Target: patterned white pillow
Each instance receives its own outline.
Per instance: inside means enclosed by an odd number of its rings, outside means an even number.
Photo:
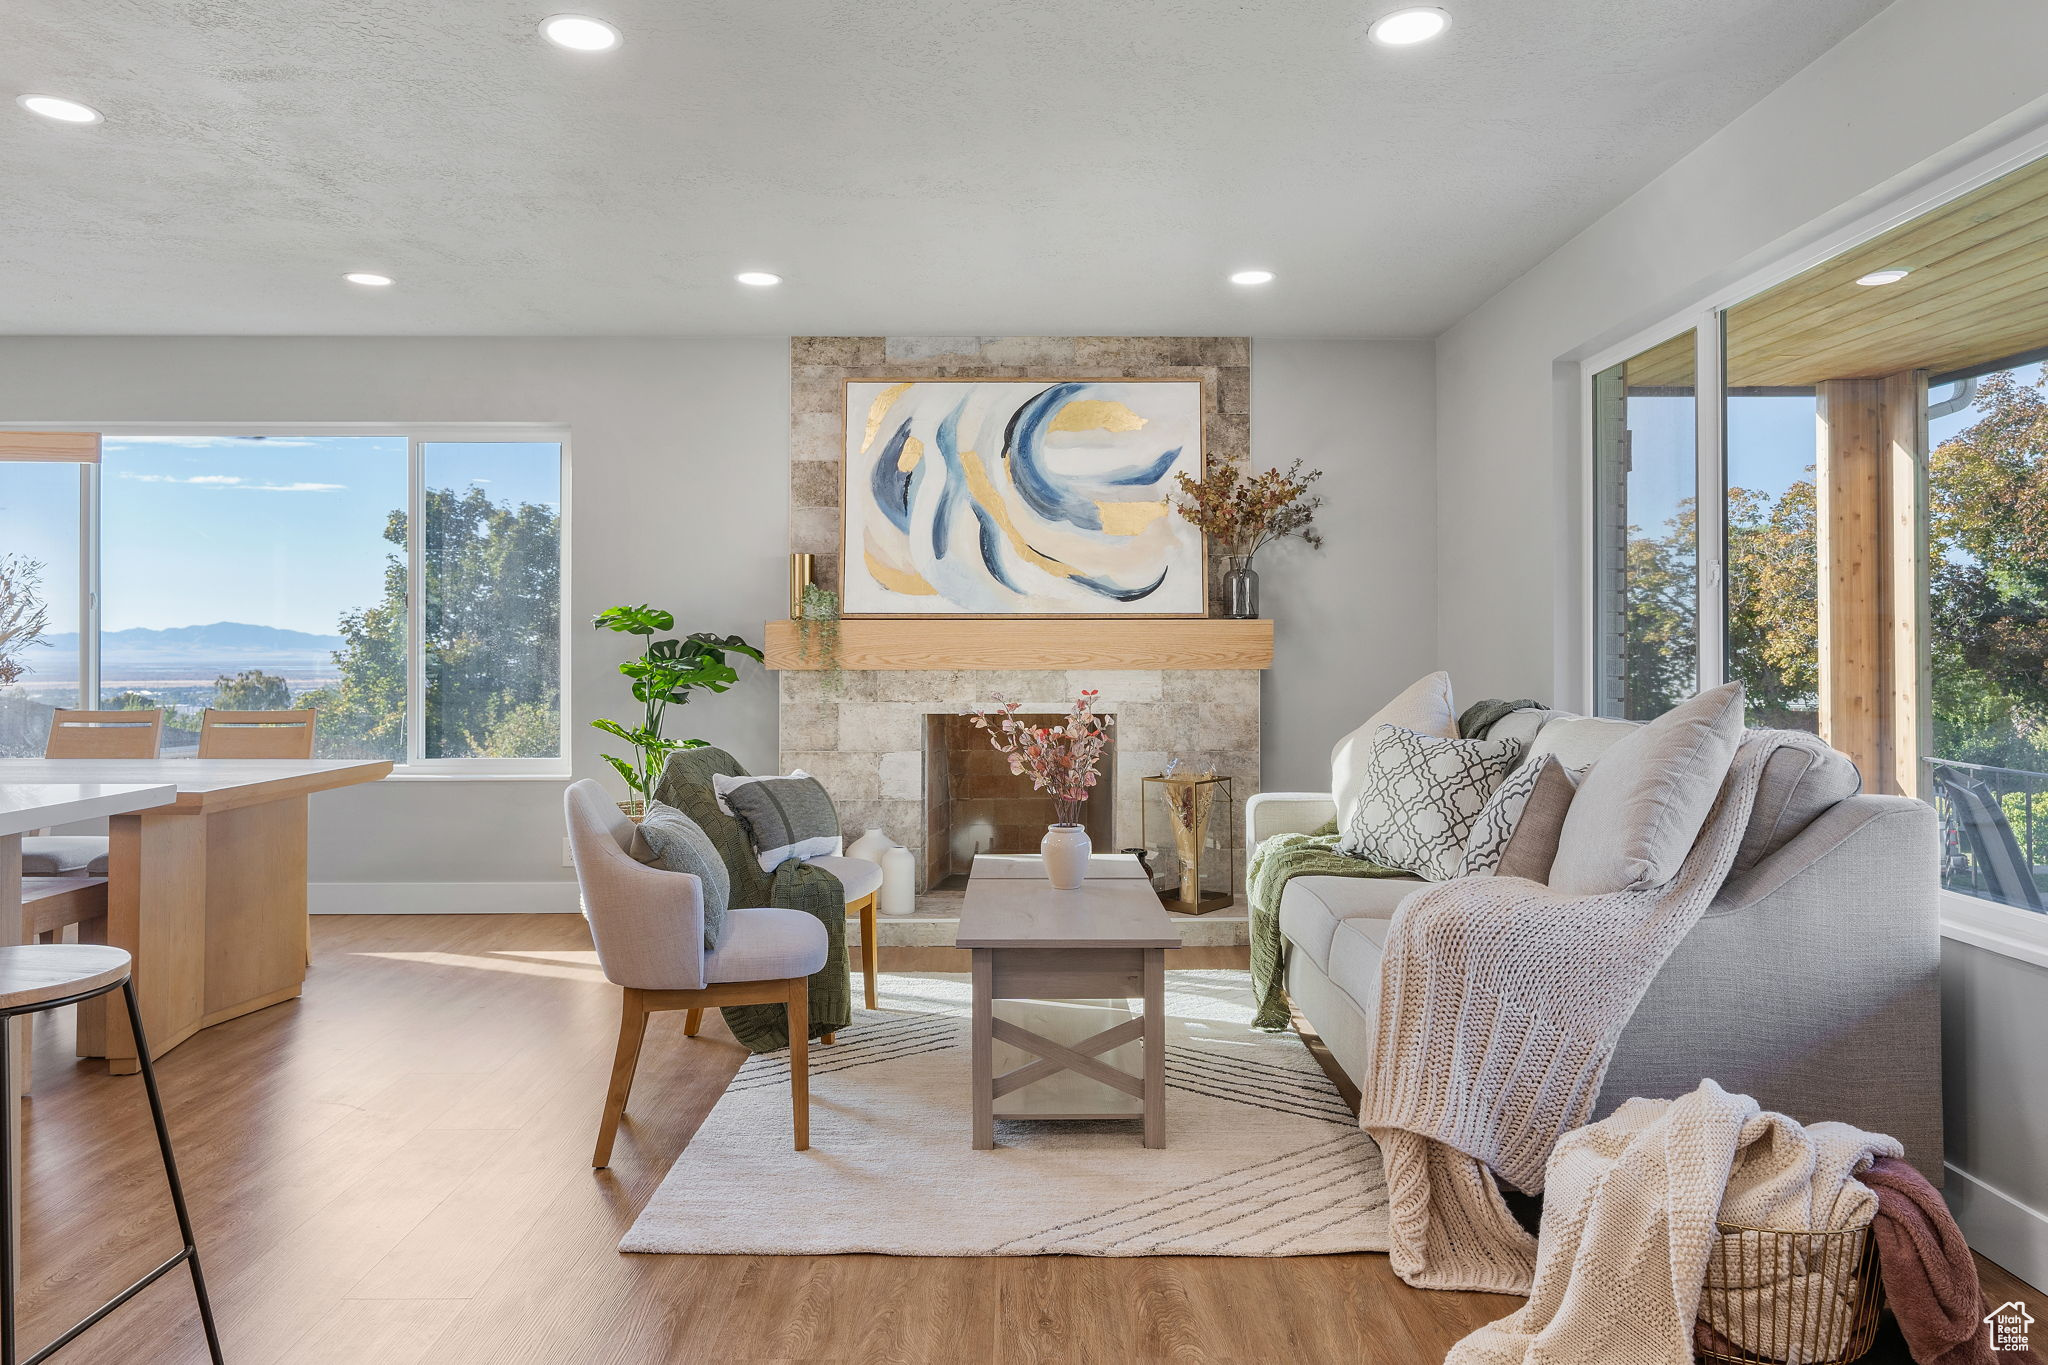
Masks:
[[[1439,739],[1394,725],[1382,725],[1374,740],[1363,787],[1337,851],[1432,880],[1445,880],[1458,875],[1460,859],[1475,821],[1522,748],[1516,740]]]
[[[1537,785],[1548,757],[1521,764],[1496,787],[1475,819],[1455,875],[1459,877],[1492,875],[1500,861]]]

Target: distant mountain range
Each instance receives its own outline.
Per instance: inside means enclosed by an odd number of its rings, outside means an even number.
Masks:
[[[102,675],[107,679],[204,678],[260,667],[269,671],[332,673],[331,653],[344,647],[342,637],[236,622],[219,622],[161,629],[132,628],[101,633]],[[49,649],[35,647],[24,656],[37,678],[51,682],[75,677],[78,637],[74,632],[44,634]]]
[[[221,652],[330,652],[344,646],[341,636],[316,634],[247,623],[221,622],[159,629],[138,628],[101,632],[102,657],[137,654],[212,655]],[[78,638],[75,633],[54,633],[43,636],[58,651],[75,652]]]

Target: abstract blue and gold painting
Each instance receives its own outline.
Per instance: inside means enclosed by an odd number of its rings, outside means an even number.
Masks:
[[[1200,381],[855,380],[847,382],[841,609],[845,615],[1202,615],[1206,607],[1202,535],[1172,508],[1176,472],[1201,478],[1203,394]]]

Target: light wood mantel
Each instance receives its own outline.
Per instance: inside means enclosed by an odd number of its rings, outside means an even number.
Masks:
[[[1171,669],[1176,670],[1260,669],[1271,666],[1274,624],[1265,619],[1011,618],[1005,619],[857,619],[840,622],[840,663],[847,670]],[[824,667],[815,644],[808,659],[799,658],[797,622],[777,619],[765,624],[766,664],[770,669],[804,670]]]

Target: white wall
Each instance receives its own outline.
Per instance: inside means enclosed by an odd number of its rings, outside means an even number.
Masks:
[[[1959,146],[1988,147],[2048,114],[2040,53],[2048,49],[2048,7],[2037,0],[1900,0],[1445,333],[1438,341],[1439,597],[1443,657],[1457,680],[1499,694],[1579,701],[1583,674],[1574,616],[1579,589],[1578,466],[1573,371],[1556,363],[1625,339],[1960,161]]]
[[[1443,656],[1461,687],[1582,703],[1580,459],[1575,360],[1598,348],[1618,344],[2048,120],[2041,52],[2048,51],[2048,7],[2037,0],[1900,0],[1438,339],[1439,625]],[[1972,1242],[2034,1284],[2048,1284],[2048,1147],[2037,1074],[2021,1076],[2010,1065],[2014,1046],[2034,1048],[2048,1030],[2048,971],[1951,942],[1944,955],[1945,1056],[1951,1200]]]
[[[1252,350],[1252,449],[1254,464],[1283,467],[1296,458],[1326,472],[1315,488],[1328,502],[1317,518],[1326,542],[1320,552],[1288,540],[1261,553],[1262,613],[1275,621],[1276,660],[1263,685],[1262,787],[1267,790],[1328,790],[1330,750],[1334,742],[1416,678],[1436,668],[1434,383],[1432,346],[1423,341],[1255,341]]]
[[[608,604],[649,601],[675,611],[680,629],[737,632],[758,643],[764,619],[786,613],[786,461],[789,378],[786,340],[0,338],[0,413],[10,425],[36,421],[527,422],[562,424],[572,428],[570,704],[574,718],[630,713],[631,703],[614,669],[631,648],[580,625]],[[478,908],[472,883],[513,883],[486,894],[509,909],[575,909],[571,872],[561,867],[560,781],[427,781],[389,782],[315,797],[311,877],[315,883],[378,883],[384,886],[316,893],[316,908]],[[749,663],[743,684],[674,715],[673,727],[770,762],[775,752],[774,679]],[[598,734],[577,724],[572,749],[576,775],[600,775]]]
[[[680,628],[736,632],[759,643],[763,620],[786,613],[788,342],[783,338],[722,341],[343,338],[0,338],[0,422],[547,422],[572,429],[570,702],[574,719],[628,712],[616,664],[630,649],[579,624],[612,603],[649,601],[675,610]],[[1432,351],[1428,342],[1256,342],[1253,360],[1253,445],[1260,461],[1284,463],[1297,455],[1326,470],[1328,549],[1316,555],[1290,543],[1262,556],[1268,614],[1278,621],[1279,653],[1263,698],[1269,723],[1264,783],[1324,787],[1330,742],[1433,663]],[[318,910],[575,909],[571,874],[561,866],[560,781],[396,780],[316,797],[311,871]],[[749,763],[771,764],[776,751],[774,679],[749,663],[741,686],[673,715],[675,731],[724,744]],[[614,781],[597,759],[599,735],[574,725],[574,774]]]

